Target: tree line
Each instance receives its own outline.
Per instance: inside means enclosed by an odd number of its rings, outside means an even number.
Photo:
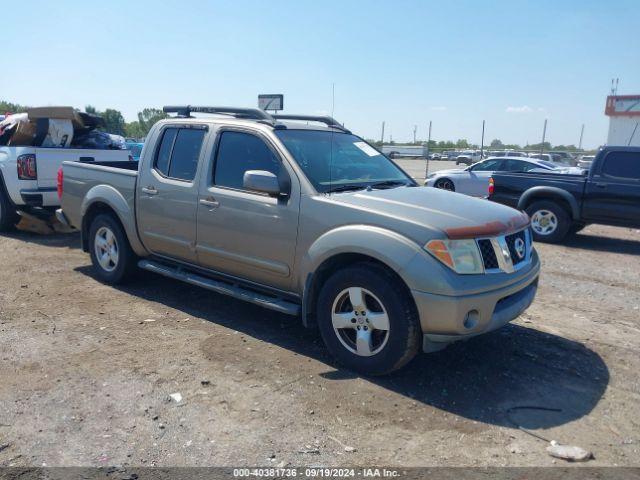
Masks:
[[[541,150],[548,151],[559,151],[580,152],[585,151],[580,149],[573,145],[553,145],[549,142],[530,144],[523,146],[516,144],[506,144],[498,139],[494,139],[488,144],[484,145],[484,150],[514,150],[537,151]],[[447,150],[476,149],[480,149],[480,145],[471,143],[464,139],[459,139],[456,141],[438,141],[434,140],[428,141],[420,141],[403,143],[400,145],[407,145],[424,146],[429,145],[429,149],[436,151]],[[368,139],[367,141],[372,144],[380,147],[384,144],[379,140]],[[386,145],[394,145],[398,143],[392,141],[383,143]]]
[[[123,136],[129,138],[141,139],[145,137],[153,125],[158,121],[168,116],[161,109],[155,108],[145,108],[137,114],[137,120],[130,122],[126,122],[121,112],[116,109],[108,108],[103,111],[99,111],[93,106],[87,105],[84,110],[90,114],[98,115],[104,119],[104,126],[98,128],[109,133]],[[25,111],[30,107],[1,100],[0,101],[0,114],[9,113],[20,113]]]

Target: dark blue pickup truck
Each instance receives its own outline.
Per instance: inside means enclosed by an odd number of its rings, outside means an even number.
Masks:
[[[589,224],[602,224],[640,228],[640,147],[624,147],[608,146],[600,149],[593,162],[589,171],[582,175],[574,175],[547,173],[494,173],[489,182],[489,199],[527,212],[530,217],[534,240],[554,243],[562,241],[568,233],[575,233]]]

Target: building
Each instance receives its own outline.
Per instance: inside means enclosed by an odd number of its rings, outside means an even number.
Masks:
[[[612,95],[607,97],[605,113],[609,118],[609,129],[607,141],[607,145],[612,145],[619,146],[623,145],[640,146],[640,95]]]

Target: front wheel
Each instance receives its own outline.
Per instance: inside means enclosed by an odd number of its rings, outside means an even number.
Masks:
[[[534,240],[551,243],[558,243],[565,237],[569,229],[571,222],[569,215],[565,209],[556,203],[549,201],[536,201],[525,210],[531,219],[531,226],[533,233]]]
[[[453,182],[453,181],[448,178],[441,178],[443,179],[439,179],[435,182],[434,187],[437,188],[445,190],[454,192],[455,190],[455,186]]]
[[[361,264],[338,271],[331,276],[324,285],[320,293],[317,304],[317,317],[322,337],[329,351],[346,368],[368,375],[381,375],[399,369],[411,360],[419,350],[421,329],[415,307],[409,294],[396,278],[382,268],[374,265]]]
[[[89,228],[90,252],[92,263],[98,277],[103,281],[110,284],[121,284],[131,277],[135,269],[136,261],[136,255],[132,250],[122,226],[111,214],[102,214],[95,217]]]

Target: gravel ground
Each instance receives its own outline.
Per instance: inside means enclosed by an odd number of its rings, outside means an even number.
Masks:
[[[78,248],[78,234],[43,236],[19,232],[0,237],[0,465],[31,466],[143,465],[172,466],[292,465],[485,466],[546,466],[562,464],[545,453],[545,443],[521,430],[519,426],[544,437],[592,450],[596,458],[588,464],[639,466],[640,418],[640,231],[592,225],[563,246],[537,245],[544,265],[539,295],[529,311],[505,328],[433,354],[421,355],[404,370],[384,378],[363,378],[335,367],[315,332],[303,329],[297,320],[148,273],[126,287],[112,288],[93,279],[89,257]],[[553,410],[521,409],[529,405]],[[168,395],[180,393],[179,403]]]

